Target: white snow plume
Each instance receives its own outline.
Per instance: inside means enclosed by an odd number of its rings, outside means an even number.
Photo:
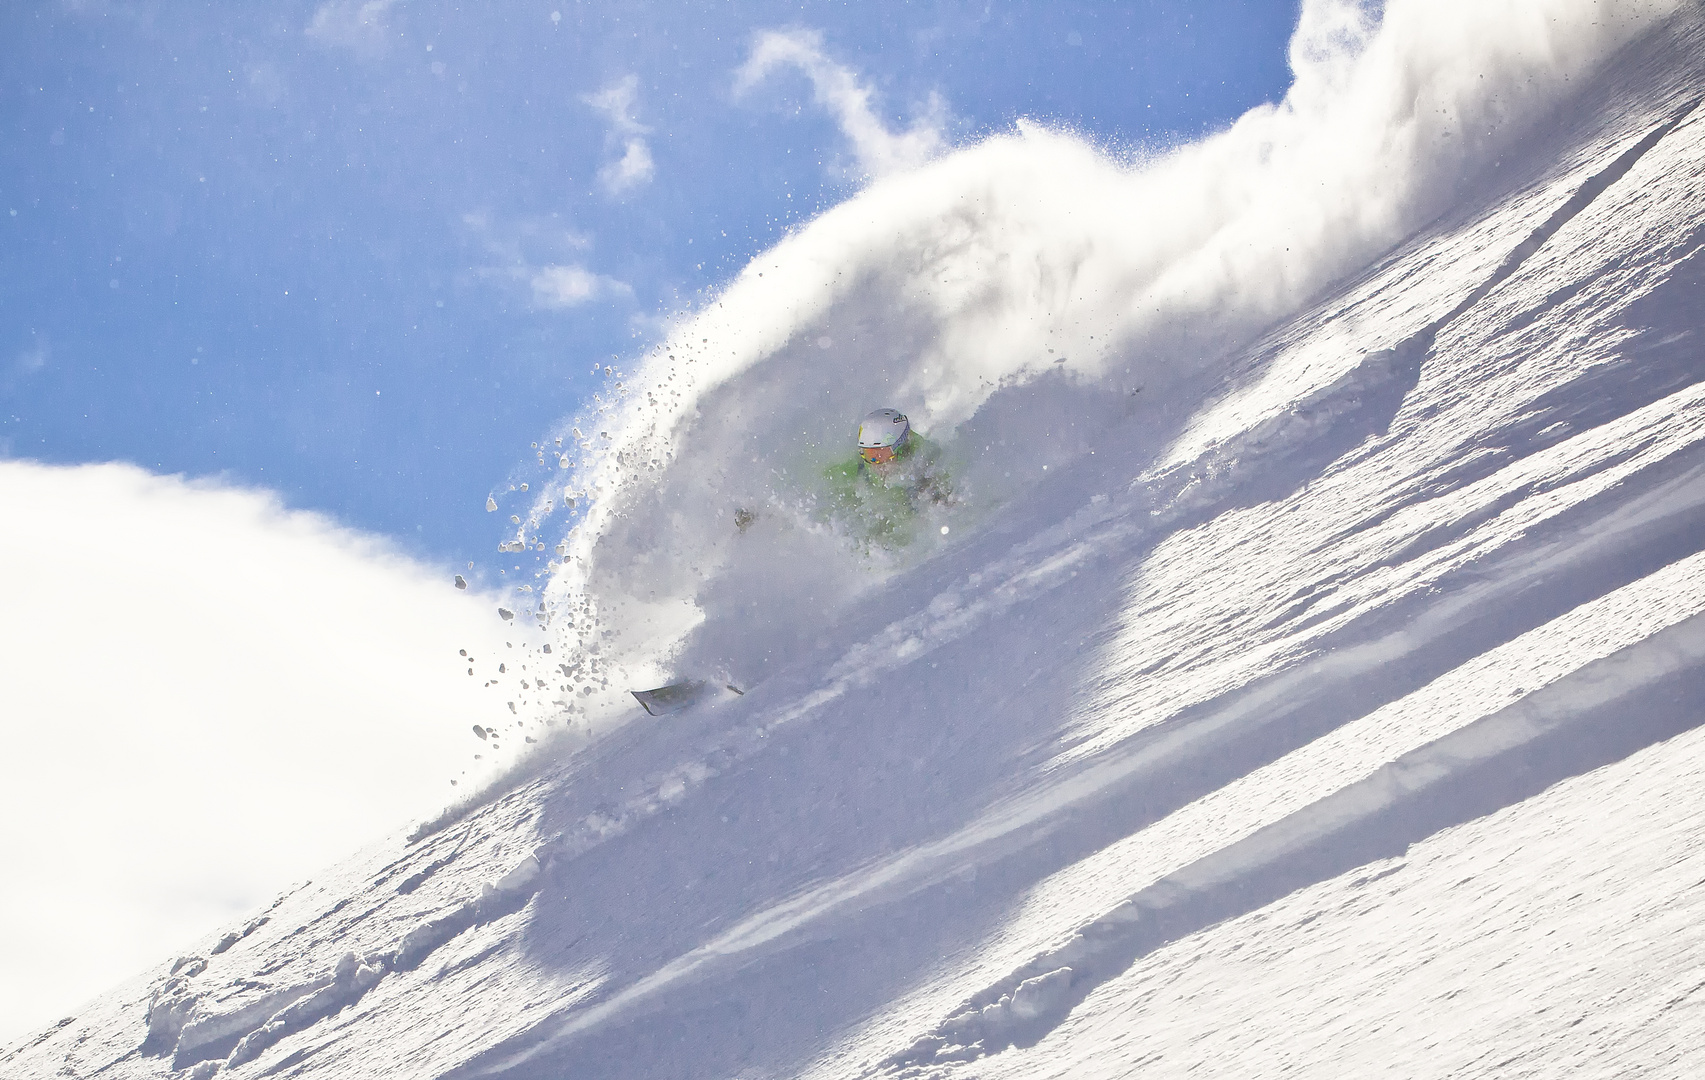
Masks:
[[[735,95],[744,95],[781,67],[794,67],[812,82],[814,102],[829,111],[852,147],[858,170],[865,177],[874,178],[914,168],[937,156],[945,147],[946,107],[938,95],[932,94],[925,104],[922,115],[904,132],[892,133],[872,107],[873,89],[861,82],[856,71],[830,58],[819,32],[807,30],[771,31],[758,33],[748,59],[736,74]]]
[[[578,704],[596,714],[632,707],[619,690],[683,672],[753,682],[816,640],[816,626],[894,566],[927,556],[929,540],[888,561],[859,555],[807,509],[824,465],[850,457],[852,425],[869,408],[895,406],[946,447],[963,500],[941,523],[969,527],[1064,463],[1097,450],[1134,474],[1152,461],[1222,378],[1233,351],[1451,206],[1615,50],[1677,7],[1673,0],[1604,5],[1586,0],[1394,0],[1383,9],[1341,0],[1307,0],[1291,48],[1296,83],[1283,101],[1251,110],[1228,129],[1151,159],[1121,162],[1073,135],[1028,124],[876,183],[785,238],[667,336],[563,431],[567,481],[541,492],[518,540],[559,542],[551,516],[574,501],[575,520],[546,603],[576,668]],[[1100,428],[1131,413],[1152,446],[1098,443]],[[775,55],[808,54],[807,38],[772,41]],[[740,510],[757,515],[745,530],[735,524]]]

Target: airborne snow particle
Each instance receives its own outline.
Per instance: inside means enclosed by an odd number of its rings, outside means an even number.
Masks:
[[[457,589],[465,590],[467,587],[467,583],[465,579],[462,575],[458,574],[454,576],[454,584]]]
[[[514,619],[514,613],[506,608],[498,607],[498,613],[503,620],[508,621]]]
[[[488,495],[488,499],[486,501],[486,508],[487,512],[495,512],[498,508],[496,503],[494,497]]]
[[[481,725],[475,724],[472,728],[473,733],[478,737],[483,740],[487,739],[488,733],[486,729]]]

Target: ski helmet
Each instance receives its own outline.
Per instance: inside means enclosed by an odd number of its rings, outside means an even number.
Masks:
[[[864,461],[874,464],[884,464],[895,459],[905,446],[910,434],[909,422],[906,416],[894,409],[884,408],[869,413],[860,421],[857,438],[860,454]]]

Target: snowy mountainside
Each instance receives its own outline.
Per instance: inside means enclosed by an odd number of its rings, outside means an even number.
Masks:
[[[1017,403],[1087,419],[1075,442],[923,555],[853,576],[834,562],[812,619],[789,618],[767,649],[725,658],[748,692],[669,717],[613,716],[587,694],[575,754],[549,743],[509,785],[283,894],[269,910],[145,974],[0,1056],[4,1076],[561,1077],[1221,1075],[1689,1075],[1702,1071],[1705,839],[1697,820],[1705,650],[1705,23],[1695,6],[1652,26],[1464,181],[1458,205],[1249,345],[1143,389],[1046,372],[992,390],[954,429],[963,454]],[[678,650],[622,663],[711,662],[690,636]],[[738,632],[737,612],[710,596],[700,625]],[[584,532],[568,573],[591,574],[602,552]],[[790,532],[778,524],[761,551],[783,551]],[[771,564],[785,582],[799,557]]]
[[[575,659],[564,673],[572,696],[555,699],[582,731],[606,731],[632,710],[623,689],[694,671],[746,685],[788,665],[884,579],[928,556],[939,528],[962,537],[1034,503],[1036,487],[1059,491],[1059,510],[1112,480],[1061,477],[1060,468],[1139,472],[1189,447],[1176,439],[1204,396],[1221,393],[1243,351],[1268,330],[1453,206],[1478,204],[1477,178],[1504,189],[1561,100],[1621,46],[1675,6],[1670,0],[1631,0],[1608,10],[1586,0],[1480,5],[1308,0],[1289,48],[1295,79],[1283,102],[1252,109],[1228,129],[1171,150],[1111,156],[1070,135],[1025,121],[910,173],[880,181],[787,237],[681,322],[628,372],[614,372],[606,396],[538,451],[539,468],[500,496],[515,525],[513,572],[540,581],[517,590]],[[822,511],[822,470],[849,457],[852,424],[876,404],[900,408],[946,451],[957,499],[927,515],[922,541],[901,553],[860,551]],[[1256,392],[1272,408],[1324,387],[1367,342],[1316,332],[1306,362],[1274,372],[1281,384]]]

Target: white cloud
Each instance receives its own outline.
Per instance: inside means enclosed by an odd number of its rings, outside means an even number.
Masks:
[[[550,256],[589,250],[593,243],[589,236],[563,224],[556,214],[498,222],[487,212],[472,212],[463,215],[462,223],[473,232],[482,246],[502,263],[518,265],[529,262],[528,252],[543,252]]]
[[[636,116],[639,82],[637,76],[632,74],[582,98],[584,102],[605,115],[610,130],[605,142],[611,147],[620,147],[623,156],[606,164],[598,171],[599,182],[608,195],[618,196],[647,183],[653,178],[655,167],[653,158],[644,137],[651,130],[639,122]]]
[[[0,855],[7,882],[0,903],[0,1043],[59,1017],[88,997],[237,917],[357,846],[441,808],[479,747],[470,726],[514,721],[457,653],[464,647],[481,662],[510,654],[503,641],[523,642],[495,613],[497,597],[456,591],[449,570],[426,566],[315,514],[286,511],[270,493],[158,476],[128,465],[59,467],[0,461],[0,564],[7,574],[0,618]]]
[[[389,42],[390,29],[385,17],[398,0],[326,0],[315,12],[305,32],[310,37],[326,45],[348,48],[362,53],[376,54],[384,51]]]
[[[873,89],[861,82],[854,70],[831,59],[824,50],[821,32],[805,30],[759,32],[748,60],[736,73],[735,95],[744,94],[780,67],[795,67],[812,82],[815,102],[829,111],[852,148],[861,174],[873,178],[916,167],[940,154],[947,147],[943,129],[947,121],[946,107],[938,95],[932,93],[918,119],[905,132],[892,132],[872,110]]]
[[[35,344],[16,355],[13,365],[13,370],[16,375],[27,376],[35,374],[45,367],[51,354],[46,340],[38,338]]]
[[[464,215],[463,223],[472,230],[495,261],[474,271],[479,277],[509,283],[510,287],[526,289],[535,308],[563,309],[598,300],[633,297],[632,287],[625,282],[591,271],[575,256],[591,247],[590,238],[558,223],[553,215],[548,219],[533,219],[516,224],[499,225],[483,212]]]
[[[635,115],[639,84],[637,76],[630,74],[595,93],[583,97],[583,101],[605,115],[615,135],[623,137],[648,133],[649,129],[639,123]]]
[[[270,62],[264,62],[248,66],[247,74],[250,87],[261,99],[270,104],[278,102],[287,92],[288,84],[277,64]]]
[[[577,264],[542,266],[532,273],[530,284],[535,304],[547,308],[565,308],[611,296],[632,296],[632,289],[626,283],[594,273]]]
[[[609,194],[618,195],[649,182],[653,177],[655,170],[654,162],[648,147],[643,139],[636,137],[627,140],[625,151],[621,158],[605,165],[598,174],[600,184]]]

